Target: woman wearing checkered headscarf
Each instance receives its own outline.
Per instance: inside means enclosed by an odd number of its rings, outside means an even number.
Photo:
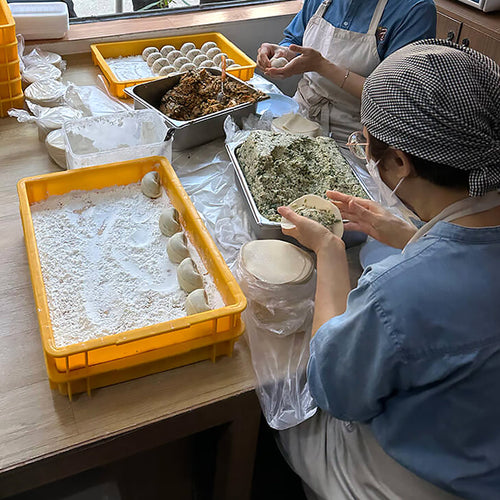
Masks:
[[[363,92],[361,117],[367,139],[366,151],[371,174],[385,187],[386,199],[396,195],[425,222],[420,229],[393,215],[377,203],[329,191],[328,195],[349,221],[345,228],[363,230],[372,237],[403,251],[366,268],[355,289],[349,293],[348,267],[343,243],[321,226],[282,207],[278,210],[297,227],[286,232],[317,253],[318,281],[308,377],[311,393],[321,410],[313,418],[296,427],[280,433],[280,443],[292,467],[301,476],[311,499],[458,499],[497,500],[500,490],[500,309],[500,68],[492,60],[473,50],[444,41],[428,40],[412,44],[394,53],[368,77]]]

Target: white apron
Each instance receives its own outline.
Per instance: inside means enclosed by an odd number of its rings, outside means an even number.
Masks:
[[[380,62],[380,58],[378,54],[375,34],[384,10],[387,0],[379,0],[375,10],[367,34],[354,32],[334,27],[322,17],[333,0],[324,0],[307,24],[303,39],[303,46],[312,48],[319,51],[326,59],[364,77],[368,76]],[[311,119],[320,123],[324,133],[332,132],[332,136],[339,141],[346,141],[350,133],[361,129],[360,116],[360,100],[356,98],[327,79],[314,72],[306,72],[299,82],[294,99],[298,102],[303,113]]]

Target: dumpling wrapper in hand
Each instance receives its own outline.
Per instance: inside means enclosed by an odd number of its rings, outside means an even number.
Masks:
[[[301,211],[306,212],[303,215],[321,223],[337,236],[342,237],[344,230],[343,223],[340,211],[333,203],[317,195],[309,194],[301,197],[293,201],[289,206],[293,211],[301,215]],[[296,228],[294,224],[284,217],[281,218],[281,227],[284,229],[291,229]],[[328,223],[326,219],[334,221],[333,223]],[[308,210],[311,213],[307,214]]]

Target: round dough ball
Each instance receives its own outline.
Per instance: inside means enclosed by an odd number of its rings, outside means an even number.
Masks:
[[[196,49],[193,49],[188,52],[187,51],[186,57],[192,61],[196,58],[195,57],[201,54],[201,52],[200,50],[195,48]]]
[[[206,53],[207,57],[208,57],[211,59],[212,59],[218,54],[222,52],[218,47],[212,47],[214,48],[210,48]]]
[[[167,236],[171,236],[180,231],[181,230],[181,226],[179,222],[179,214],[177,210],[173,207],[169,207],[162,210],[159,219],[159,228],[163,235]]]
[[[217,44],[214,42],[210,41],[205,43],[204,43],[201,48],[201,52],[206,54],[209,49],[217,47]]]
[[[164,66],[159,70],[158,74],[161,76],[167,76],[177,71],[175,67],[173,66]]]
[[[175,50],[175,47],[171,45],[164,45],[160,50],[162,57],[166,57],[169,53]]]
[[[240,68],[242,66],[238,64],[233,64],[227,67],[228,70]]]
[[[194,58],[192,62],[197,66],[200,66],[201,63],[208,60],[208,57],[204,54],[200,53],[202,54],[200,54]]]
[[[171,262],[178,264],[183,260],[189,256],[189,251],[186,244],[186,238],[184,233],[181,231],[176,233],[168,240],[166,249],[169,258]]]
[[[203,283],[202,276],[198,272],[193,261],[189,256],[182,261],[177,268],[177,276],[178,282],[181,288],[188,293],[189,293],[198,288],[203,288]]]
[[[168,63],[172,65],[175,60],[180,57],[182,57],[182,53],[180,51],[176,50],[173,51],[171,51],[167,56]]]
[[[208,60],[202,62],[199,66],[200,68],[204,68],[215,67],[215,63],[210,59],[206,59]]]
[[[230,66],[234,65],[234,60],[229,58],[227,58],[226,61],[226,68],[227,70]],[[219,67],[222,67],[222,60],[219,65]]]
[[[272,58],[271,61],[271,66],[275,68],[281,68],[285,66],[289,62],[286,58],[282,57],[277,57],[279,58]]]
[[[186,311],[188,315],[196,314],[210,310],[210,307],[208,303],[208,299],[206,294],[204,290],[200,288],[194,290],[187,296],[185,304]]]
[[[193,70],[197,68],[196,65],[190,62],[191,63],[187,63],[182,66],[179,71],[181,72],[185,72],[191,70]]]
[[[212,59],[213,61],[216,65],[220,65],[222,61],[222,57],[225,57],[227,62],[228,57],[226,53],[222,52],[218,52],[220,53],[215,54]]]
[[[169,63],[167,59],[165,58],[160,57],[160,58],[156,60],[153,64],[151,68],[154,73],[159,73],[160,69],[163,67],[168,67],[169,65]]]
[[[179,57],[174,61],[173,65],[176,69],[180,70],[180,69],[184,64],[192,62],[186,57]]]
[[[158,198],[161,194],[161,183],[159,173],[155,171],[151,171],[144,175],[141,181],[141,189],[143,194],[151,198]]]
[[[151,54],[147,57],[147,63],[151,68],[154,63],[154,62],[161,58],[162,58],[161,54],[159,51]]]
[[[158,49],[155,47],[146,47],[142,52],[142,56],[145,61],[147,61],[148,56],[152,54],[153,53],[158,52]]]
[[[190,42],[186,42],[181,46],[180,50],[183,55],[185,55],[191,50],[196,48],[194,43]]]

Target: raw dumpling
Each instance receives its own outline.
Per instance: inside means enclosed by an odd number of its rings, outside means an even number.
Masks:
[[[155,47],[148,47],[144,49],[142,53],[142,56],[145,61],[147,61],[148,56],[152,54],[153,53],[158,52],[158,49]]]
[[[186,311],[188,315],[196,314],[210,310],[206,293],[203,289],[196,289],[187,295],[185,305]]]
[[[169,239],[166,246],[168,256],[171,262],[178,264],[179,263],[186,258],[189,257],[189,251],[186,245],[186,238],[184,233],[181,231],[176,233],[171,237]]]
[[[179,221],[179,213],[174,207],[165,208],[161,213],[159,220],[159,227],[161,232],[166,236],[171,236],[180,231],[181,227]]]
[[[144,175],[141,181],[141,189],[143,194],[151,198],[158,198],[161,194],[161,185],[159,173],[155,171],[151,171]]]
[[[180,57],[176,59],[173,64],[174,67],[179,70],[184,64],[192,62],[186,57]]]
[[[227,67],[228,70],[232,69],[236,69],[241,67],[241,65],[237,64],[233,64]]]
[[[215,67],[215,63],[210,59],[206,59],[208,60],[202,62],[199,66],[201,68]]]
[[[171,51],[167,56],[167,59],[169,63],[169,64],[173,64],[173,63],[177,58],[182,57],[182,53],[180,51],[176,50],[173,50],[175,51]]]
[[[217,44],[214,42],[210,41],[205,43],[204,43],[201,48],[201,52],[206,54],[209,49],[217,47]]]
[[[165,57],[171,52],[175,50],[175,47],[171,45],[165,45],[160,49],[160,53],[161,53],[163,57]]]
[[[222,52],[218,47],[213,47],[206,52],[207,57],[208,57],[211,59],[213,59],[215,55],[216,55]]]
[[[154,62],[163,57],[162,56],[161,53],[158,51],[151,54],[147,57],[147,63],[151,68],[154,63]]]
[[[180,72],[183,72],[196,69],[196,65],[190,62],[185,64],[180,68]]]
[[[222,61],[222,57],[225,57],[227,61],[228,57],[227,54],[223,52],[218,52],[220,53],[215,54],[212,59],[213,61],[216,65],[220,65]]]
[[[181,46],[180,51],[183,55],[185,55],[191,50],[196,48],[194,43],[190,42],[186,42]]]
[[[158,74],[161,76],[168,76],[168,75],[177,71],[175,67],[173,66],[164,66],[159,70]]]
[[[271,61],[271,66],[275,68],[281,68],[285,66],[289,62],[286,58],[282,57],[277,57],[279,58],[272,58]]]
[[[192,61],[193,61],[195,57],[201,54],[201,52],[200,50],[195,48],[196,49],[193,49],[188,52],[187,51],[186,57]]]
[[[200,66],[201,63],[210,59],[204,54],[200,54],[194,58],[192,62],[197,66]]]
[[[181,288],[188,293],[189,293],[198,288],[203,288],[203,283],[202,276],[198,272],[191,258],[187,257],[182,261],[177,268],[177,274],[178,282]]]
[[[154,73],[160,73],[158,72],[162,69],[161,68],[170,66],[168,61],[166,58],[160,57],[160,58],[156,60],[153,64],[151,68]]]

